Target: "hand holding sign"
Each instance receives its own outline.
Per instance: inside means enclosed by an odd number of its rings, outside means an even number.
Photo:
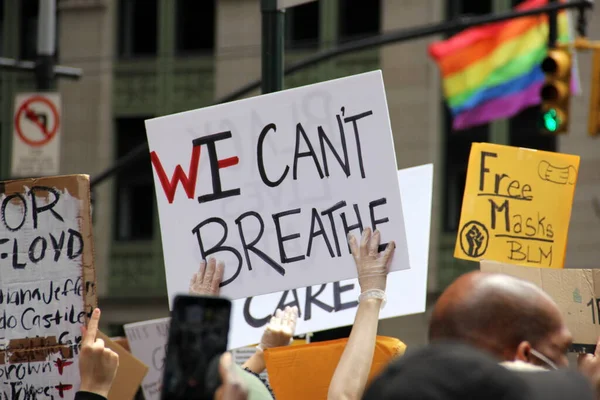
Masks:
[[[396,245],[393,241],[388,244],[383,253],[378,253],[380,241],[380,234],[377,230],[371,235],[371,229],[366,227],[363,231],[361,242],[359,247],[354,236],[350,235],[349,240],[350,247],[356,264],[358,275],[359,284],[362,292],[373,290],[378,290],[385,291],[388,271],[391,258]]]
[[[212,257],[208,259],[208,264],[204,259],[200,264],[200,269],[198,273],[194,274],[191,280],[189,289],[191,294],[202,295],[207,295],[218,296],[220,291],[220,285],[223,278],[224,270],[224,262],[218,262]]]
[[[289,345],[293,340],[298,314],[298,309],[296,306],[292,307],[287,306],[282,312],[279,308],[271,319],[264,332],[259,345],[257,348],[261,350]]]
[[[91,316],[87,329],[82,326],[82,341],[79,362],[80,375],[81,381],[80,390],[97,394],[107,398],[118,368],[119,362],[119,355],[106,347],[102,339],[96,339],[100,316],[100,310],[96,308]]]

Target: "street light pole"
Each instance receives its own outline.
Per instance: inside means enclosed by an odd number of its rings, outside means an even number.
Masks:
[[[37,57],[35,67],[35,72],[37,89],[41,91],[49,91],[52,87],[55,75],[54,70],[54,60],[56,48],[56,0],[39,0],[39,7],[37,31]]]
[[[262,93],[264,94],[278,91],[283,89],[284,65],[284,39],[285,9],[279,9],[277,0],[261,0],[262,28]]]

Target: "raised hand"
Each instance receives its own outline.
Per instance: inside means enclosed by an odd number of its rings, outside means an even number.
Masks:
[[[264,332],[258,347],[261,350],[289,345],[293,341],[298,315],[298,310],[296,306],[292,307],[287,306],[282,312],[279,308],[271,319]]]
[[[81,328],[83,337],[82,339],[79,360],[79,366],[81,382],[80,387],[80,391],[91,392],[107,398],[118,368],[119,362],[119,355],[106,347],[104,341],[96,338],[100,316],[100,309],[96,308],[93,313],[89,321],[87,329],[84,327]]]
[[[189,290],[191,294],[202,295],[218,296],[220,291],[220,284],[223,278],[224,272],[224,262],[218,262],[212,257],[208,259],[208,263],[203,260],[200,264],[199,272],[194,274],[190,282]]]
[[[377,229],[372,235],[370,228],[365,228],[359,245],[353,235],[349,235],[349,245],[356,264],[358,275],[359,284],[362,292],[369,290],[381,290],[385,291],[387,276],[392,255],[395,248],[395,243],[391,241],[383,252],[379,254],[378,249],[380,242],[380,233]]]

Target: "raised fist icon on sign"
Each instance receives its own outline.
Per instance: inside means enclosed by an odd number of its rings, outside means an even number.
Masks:
[[[459,238],[462,251],[468,256],[473,258],[477,258],[485,254],[488,246],[489,236],[487,229],[484,225],[476,221],[471,221],[464,225],[460,232]]]

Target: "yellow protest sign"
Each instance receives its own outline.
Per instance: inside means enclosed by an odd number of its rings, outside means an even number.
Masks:
[[[564,264],[569,223],[580,160],[578,156],[484,143],[474,143],[471,149],[458,234],[454,253],[455,257],[472,261],[489,260],[519,265],[555,268],[563,268]]]

